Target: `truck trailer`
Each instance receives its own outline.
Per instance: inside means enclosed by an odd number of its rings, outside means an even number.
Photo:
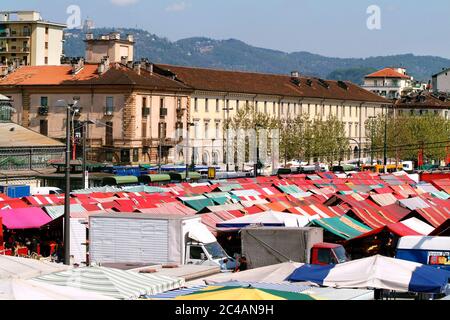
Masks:
[[[115,264],[128,263],[173,265],[185,265],[189,264],[219,266],[226,270],[226,265],[230,266],[233,259],[227,255],[214,236],[202,223],[200,217],[183,217],[171,215],[140,214],[136,213],[130,214],[100,214],[89,216],[89,256],[90,264]]]
[[[247,262],[248,268],[253,269],[291,261],[302,263],[324,265],[343,263],[349,260],[344,248],[340,245],[327,243],[323,243],[323,228],[294,228],[272,227],[248,227],[241,230],[242,252],[242,256],[246,258]]]

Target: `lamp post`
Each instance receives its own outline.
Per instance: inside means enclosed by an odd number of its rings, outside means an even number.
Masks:
[[[388,112],[388,108],[386,105],[385,111],[385,115],[384,132],[384,165],[385,173],[387,173],[387,164],[388,160],[387,155],[387,130]]]
[[[82,179],[83,187],[87,189],[88,187],[89,189],[89,180],[88,175],[86,162],[87,160],[87,150],[86,146],[87,132],[87,126],[91,124],[95,124],[95,122],[91,120],[88,120],[83,122],[82,131],[83,129],[83,144],[82,169]]]
[[[190,128],[196,125],[193,123],[187,123],[187,131],[186,148],[186,182],[189,178],[189,155],[190,145],[189,147],[190,139]]]
[[[373,142],[374,144],[374,119],[375,121],[376,117],[372,116],[370,117],[369,118],[370,122],[371,138],[371,161],[370,165],[372,166],[373,165],[374,155]]]
[[[65,176],[66,184],[64,210],[64,265],[70,265],[70,190],[71,186],[70,181],[70,173],[71,145],[71,112],[76,105],[77,105],[78,101],[73,101],[75,102],[69,104],[64,100],[58,100],[55,105],[55,107],[66,108],[66,142],[65,165]]]
[[[229,160],[228,162],[229,154],[229,115],[230,111],[233,111],[234,109],[235,108],[230,108],[228,104],[229,102],[227,99],[227,104],[225,108],[222,109],[225,111],[226,111],[226,124],[227,122],[226,128],[227,132],[226,145],[226,156],[227,154],[226,161],[226,171],[229,172]]]

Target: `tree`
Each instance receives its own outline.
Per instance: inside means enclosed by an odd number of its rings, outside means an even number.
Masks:
[[[406,161],[417,160],[419,151],[423,145],[424,151],[424,158],[430,161],[439,161],[445,158],[450,132],[449,121],[438,115],[428,113],[425,115],[402,115],[393,117],[392,114],[387,117],[381,115],[374,119],[370,120],[366,123],[367,132],[366,132],[375,154],[379,158],[383,158],[384,148],[384,144],[385,128],[387,128],[387,158]]]

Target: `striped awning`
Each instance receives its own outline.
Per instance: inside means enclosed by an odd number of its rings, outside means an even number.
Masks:
[[[143,296],[150,295],[154,295],[179,288],[184,285],[184,280],[180,278],[174,278],[162,275],[144,274],[103,267],[87,267],[71,269],[63,272],[55,273],[35,278],[33,279],[55,285],[73,287],[92,292],[120,299],[137,299]]]

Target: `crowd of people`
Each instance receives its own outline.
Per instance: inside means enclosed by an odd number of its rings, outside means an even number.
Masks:
[[[54,235],[49,232],[44,233],[41,235],[28,235],[24,233],[6,230],[3,236],[4,241],[2,250],[9,252],[13,256],[31,256],[50,257],[57,262],[62,262],[64,259],[63,243]]]

